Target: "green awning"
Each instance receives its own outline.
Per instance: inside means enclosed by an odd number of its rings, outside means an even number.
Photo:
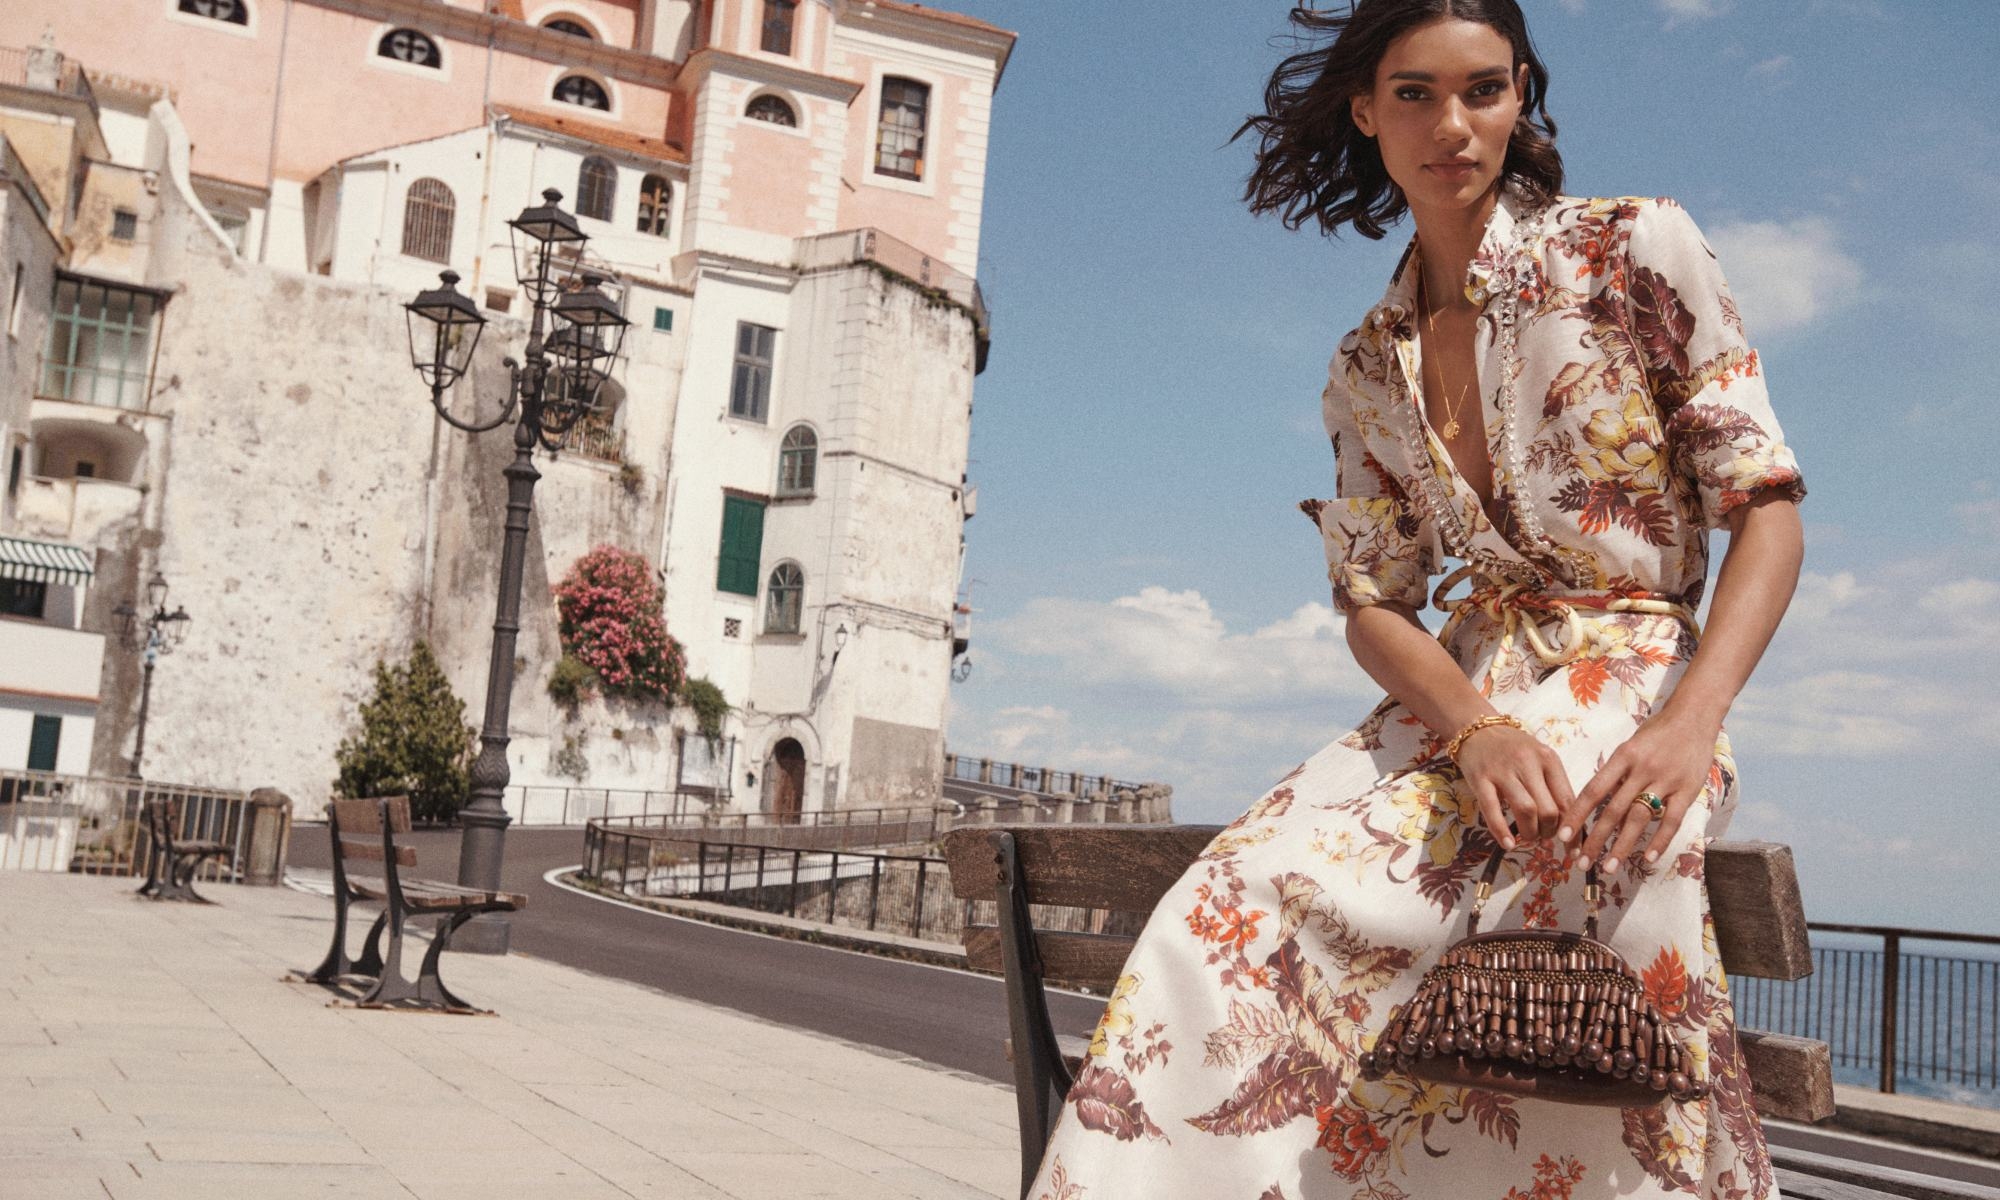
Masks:
[[[72,545],[0,536],[0,578],[22,581],[75,585],[87,585],[94,573],[94,556],[92,551]]]

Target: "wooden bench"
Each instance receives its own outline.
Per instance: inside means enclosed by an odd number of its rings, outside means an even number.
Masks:
[[[373,987],[356,1001],[358,1007],[414,1009],[468,1013],[482,1012],[455,996],[440,980],[437,967],[454,931],[480,913],[514,911],[526,906],[525,895],[462,887],[454,883],[403,876],[402,868],[416,866],[415,848],[397,843],[396,836],[411,831],[410,807],[407,796],[372,799],[335,799],[328,809],[335,915],[332,945],[324,961],[313,971],[296,973],[309,981],[335,987],[346,977],[373,978]],[[404,978],[401,966],[405,923],[412,915],[440,915],[437,929],[414,984]],[[347,908],[357,899],[385,905],[369,931],[361,958],[350,961],[346,951]],[[356,877],[347,871],[349,861],[382,862],[382,877]],[[384,931],[388,937],[387,955],[381,953]]]
[[[233,850],[221,841],[179,838],[176,833],[183,823],[183,802],[180,796],[146,798],[141,805],[142,821],[147,838],[146,881],[136,892],[151,899],[214,903],[193,890],[193,879],[202,862],[211,858],[233,859]]]
[[[1148,916],[1225,826],[1217,825],[1081,825],[1006,824],[960,827],[941,839],[955,897],[996,902],[997,924],[968,924],[962,935],[970,966],[1003,975],[1010,1035],[1002,1045],[1014,1071],[1021,1140],[1023,1196],[1032,1183],[1059,1111],[1084,1060],[1087,1038],[1056,1033],[1046,1004],[1046,981],[1110,991],[1137,936],[1034,929],[1029,903],[1106,909]],[[1717,842],[1707,848],[1705,878],[1724,967],[1730,975],[1794,981],[1813,971],[1806,924],[1789,847],[1771,842]],[[1830,1051],[1822,1041],[1738,1028],[1758,1112],[1766,1117],[1811,1123],[1830,1118],[1834,1110]],[[1771,1146],[1783,1194],[1799,1200],[1854,1200],[1890,1196],[1944,1200],[1993,1195],[1990,1189]]]

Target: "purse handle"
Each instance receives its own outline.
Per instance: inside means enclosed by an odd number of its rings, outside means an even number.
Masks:
[[[1507,852],[1506,847],[1496,845],[1477,884],[1475,899],[1468,922],[1467,937],[1476,934],[1482,910],[1491,892],[1491,885]],[[1596,865],[1593,860],[1586,866],[1585,883],[1585,896],[1589,906],[1584,925],[1584,935],[1594,940],[1598,938],[1597,918],[1601,894]]]

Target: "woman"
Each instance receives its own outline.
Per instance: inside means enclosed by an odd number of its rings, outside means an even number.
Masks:
[[[1289,58],[1271,79],[1248,196],[1252,209],[1375,237],[1407,210],[1417,228],[1382,300],[1338,346],[1321,404],[1336,457],[1338,498],[1301,503],[1319,527],[1353,656],[1388,694],[1363,722],[1303,762],[1225,829],[1160,903],[1127,962],[1028,1194],[1041,1200],[1477,1200],[1688,1195],[1759,1200],[1777,1195],[1750,1091],[1702,883],[1705,844],[1724,831],[1737,803],[1736,773],[1721,722],[1788,605],[1801,560],[1801,482],[1723,276],[1697,227],[1673,199],[1566,197],[1547,112],[1532,120],[1547,83],[1514,0],[1363,0],[1350,15],[1294,11],[1293,21],[1332,43]],[[1705,1099],[1629,1108],[1579,1106],[1359,1073],[1356,1061],[1445,946],[1465,934],[1470,882],[1497,842],[1509,850],[1482,926],[1583,928],[1585,859],[1600,864],[1600,936],[1632,963],[1708,1087]],[[1731,532],[1705,634],[1693,616],[1705,586],[1709,531]],[[1464,560],[1430,595],[1449,615],[1435,640],[1416,617],[1447,557]]]

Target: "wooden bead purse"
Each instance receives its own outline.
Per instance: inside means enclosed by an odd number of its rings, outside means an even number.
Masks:
[[[1360,1054],[1360,1076],[1376,1080],[1393,1071],[1430,1081],[1578,1104],[1626,1107],[1656,1105],[1663,1100],[1694,1101],[1707,1096],[1707,1083],[1694,1079],[1691,1054],[1668,1031],[1663,1015],[1646,999],[1640,978],[1619,953],[1597,938],[1599,885],[1594,862],[1587,868],[1585,893],[1589,906],[1582,935],[1548,928],[1478,931],[1479,918],[1506,849],[1496,848],[1480,878],[1466,936],[1449,947],[1406,1002],[1393,1007],[1373,1050]]]

